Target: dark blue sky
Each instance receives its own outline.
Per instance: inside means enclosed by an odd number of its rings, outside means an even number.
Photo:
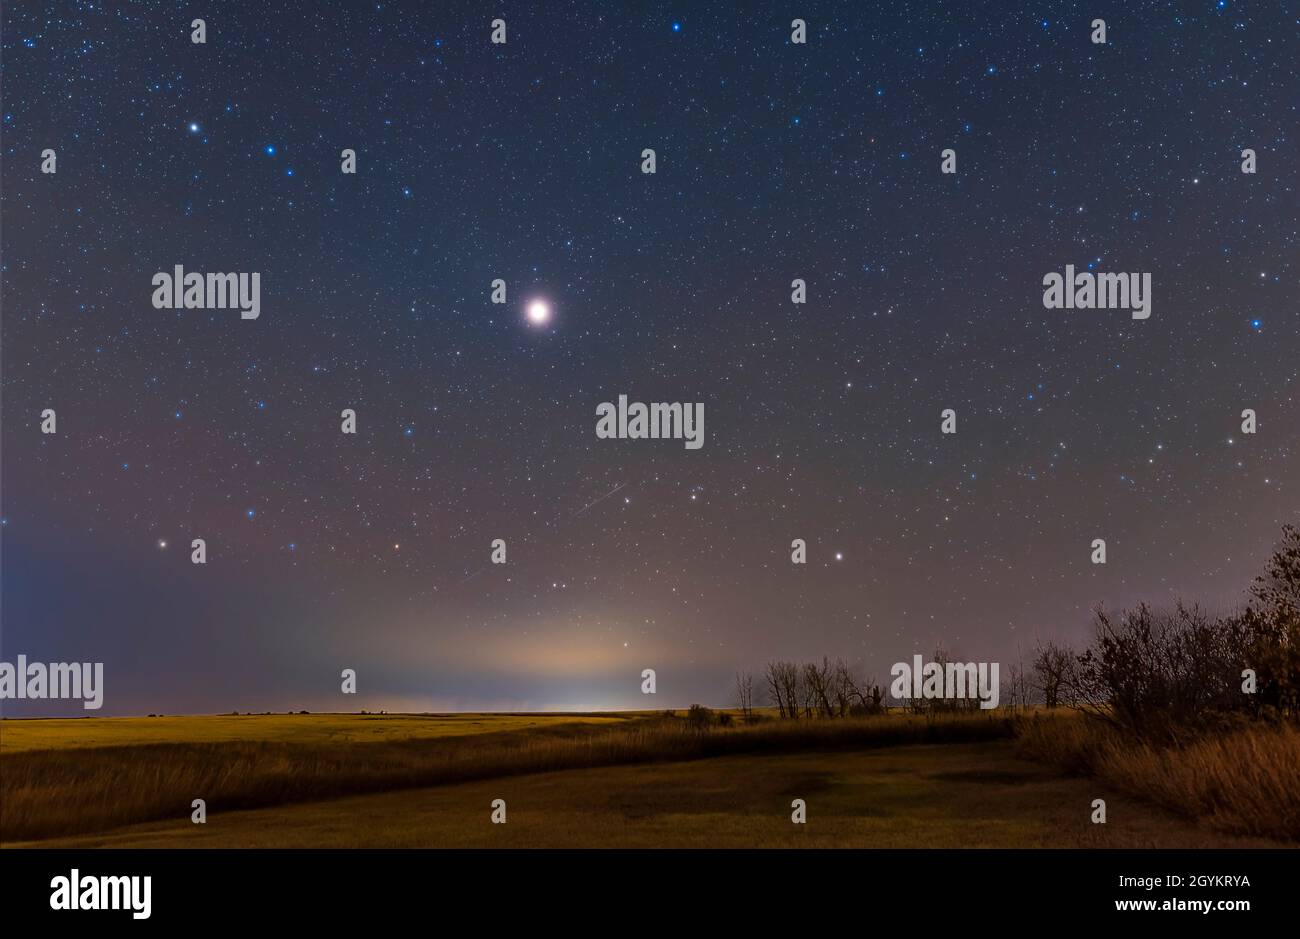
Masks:
[[[105,662],[105,713],[305,709],[591,708],[727,702],[732,671],[777,657],[844,656],[882,680],[892,663],[943,645],[965,659],[1008,662],[1039,638],[1081,639],[1093,605],[1197,598],[1217,607],[1235,604],[1297,508],[1298,375],[1297,16],[1278,3],[621,4],[593,3],[248,3],[7,6],[3,24],[2,657]],[[618,396],[705,404],[707,443],[597,440],[595,406]],[[1042,277],[1067,266],[1153,275],[1153,313],[1043,309]],[[189,271],[259,271],[262,314],[153,308],[151,277],[179,263]],[[555,309],[547,328],[528,327],[522,309],[537,297]],[[4,704],[4,714],[81,713],[78,706]],[[338,694],[343,667],[358,669],[358,696]],[[658,670],[658,698],[639,694],[642,668]],[[809,564],[789,564],[791,539],[807,539]],[[210,563],[190,565],[188,543],[204,537]],[[339,434],[341,409],[357,410],[358,434]],[[1242,409],[1258,410],[1259,434],[1240,434]],[[1108,564],[1089,563],[1091,539],[1107,539]],[[207,44],[189,42],[192,17],[207,18]],[[942,409],[958,411],[958,434],[939,434]],[[793,17],[808,21],[807,45],[789,43]],[[488,563],[493,538],[507,540],[508,564]],[[507,44],[488,42],[493,17],[507,20]],[[40,434],[42,409],[58,411],[58,434]],[[1259,173],[1241,174],[1241,149],[1257,150]],[[790,304],[793,278],[808,281],[808,304]],[[939,173],[942,149],[956,149],[958,174]],[[507,281],[509,303],[489,303],[492,279]],[[340,173],[341,149],[357,151],[357,175]],[[1088,41],[1097,16],[1107,19],[1108,44]],[[58,173],[39,172],[44,148],[57,150]],[[645,147],[657,150],[657,174],[639,172]]]

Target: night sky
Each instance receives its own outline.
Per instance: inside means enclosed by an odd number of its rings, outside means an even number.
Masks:
[[[1083,640],[1093,606],[1197,599],[1218,610],[1239,604],[1285,523],[1300,517],[1300,226],[1297,222],[1300,16],[1285,3],[556,3],[6,3],[3,27],[3,659],[104,662],[105,714],[286,710],[582,709],[727,704],[735,668],[840,654],[883,681],[892,663],[943,646],[963,660],[1012,662],[1039,639]],[[1044,309],[1042,278],[1067,266],[1153,275],[1152,312]],[[705,404],[705,442],[596,439],[596,406],[619,398]],[[153,308],[151,278],[180,264],[189,272],[260,272],[261,312]],[[85,714],[79,702],[4,702],[4,714]],[[541,327],[524,316],[537,299],[554,313]],[[190,539],[206,539],[208,564],[190,564]],[[658,695],[640,694],[642,669],[657,669]],[[340,671],[357,670],[358,695],[340,694]],[[791,564],[792,539],[807,539],[808,564]],[[1090,563],[1092,539],[1107,540],[1108,564]],[[1093,18],[1106,19],[1108,44],[1089,42]],[[358,434],[340,433],[342,409],[356,409]],[[790,43],[793,18],[808,21],[807,44]],[[943,408],[957,411],[957,434],[939,433]],[[1258,434],[1240,433],[1244,408],[1258,411]],[[942,149],[957,151],[957,174],[940,174]],[[493,18],[507,21],[506,45],[489,42]],[[508,563],[489,563],[494,538],[507,541]],[[357,151],[357,174],[340,173],[342,149]],[[206,18],[207,44],[190,42],[193,18]],[[791,303],[792,279],[807,280],[808,303]],[[57,434],[40,433],[43,409],[56,409]],[[493,279],[506,280],[508,303],[490,303]],[[44,148],[57,151],[57,174],[40,172]],[[1258,173],[1241,173],[1244,148],[1257,151]],[[656,150],[657,173],[641,173],[642,149]]]

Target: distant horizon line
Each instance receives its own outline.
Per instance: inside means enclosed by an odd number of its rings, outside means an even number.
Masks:
[[[609,708],[582,710],[543,710],[533,711],[503,710],[421,711],[309,711],[303,710],[271,711],[181,713],[158,713],[109,715],[83,714],[72,716],[12,716],[0,715],[0,721],[102,720],[168,718],[288,716],[414,716],[426,717],[482,715],[489,716],[592,716],[665,712],[690,709],[689,705],[649,708]],[[742,711],[738,705],[701,705],[713,711]],[[755,705],[750,711],[778,711],[777,705]],[[883,710],[907,710],[906,705],[881,703]]]
[[[479,715],[512,716],[561,715],[585,716],[608,714],[629,714],[681,710],[682,706],[666,706],[654,708],[607,708],[583,710],[546,710],[524,711],[513,710],[407,711],[370,710],[350,711],[310,711],[306,710],[184,713],[165,714],[161,713],[110,715],[82,714],[74,716],[12,716],[0,715],[0,721],[110,719],[141,719],[171,717],[295,716],[446,716]],[[713,710],[740,710],[734,706],[703,705]],[[769,709],[764,706],[752,708],[758,710]]]

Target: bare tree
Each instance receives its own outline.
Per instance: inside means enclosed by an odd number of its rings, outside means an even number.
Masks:
[[[746,722],[752,721],[753,717],[752,705],[753,699],[753,674],[745,669],[744,671],[737,671],[735,676],[737,701]]]
[[[1007,679],[1003,684],[1002,701],[1011,711],[1028,709],[1032,704],[1033,694],[1030,678],[1026,672],[1022,663],[1016,662],[1009,666]]]
[[[805,696],[806,684],[804,680],[803,671],[796,662],[778,660],[767,663],[764,677],[767,684],[770,696],[777,707],[781,718],[797,719],[806,705]]]
[[[833,717],[834,711],[831,703],[833,670],[828,658],[824,657],[820,666],[815,663],[806,663],[802,670],[805,698],[805,706],[807,713],[811,716],[815,714],[825,717]]]
[[[1069,691],[1072,685],[1073,673],[1076,657],[1072,650],[1052,642],[1047,642],[1039,647],[1032,665],[1035,689],[1041,693],[1045,706],[1050,709],[1067,702]]]
[[[837,715],[843,717],[848,715],[854,706],[855,700],[861,693],[858,688],[858,683],[851,668],[841,658],[837,658],[833,664],[833,673],[831,677],[831,684],[833,691],[834,704]]]
[[[861,679],[855,669],[842,659],[838,659],[833,663],[834,669],[832,683],[837,713],[842,716],[880,713],[883,709],[884,689],[876,684],[873,679]]]
[[[783,670],[784,663],[776,661],[769,661],[766,666],[764,676],[772,703],[776,705],[780,718],[784,719],[790,716],[790,705],[787,701],[785,693],[786,688]]]
[[[805,684],[802,670],[796,662],[788,661],[782,663],[782,674],[784,687],[791,717],[797,719],[808,709]]]
[[[772,661],[766,665],[763,676],[771,700],[782,718],[796,719],[802,716],[843,717],[853,714],[880,713],[884,708],[885,689],[870,681],[861,681],[844,660],[824,657],[821,663],[801,663],[785,660]],[[746,673],[737,673],[737,698],[741,697],[741,685],[748,677]]]

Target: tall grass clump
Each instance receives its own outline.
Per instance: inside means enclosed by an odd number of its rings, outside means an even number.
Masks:
[[[1287,722],[1242,724],[1233,729],[1193,737],[1176,744],[1135,739],[1113,726],[1077,717],[1040,715],[1021,721],[1016,745],[1020,755],[1056,766],[1070,774],[1091,776],[1155,803],[1177,815],[1222,832],[1300,841],[1300,730]]]

